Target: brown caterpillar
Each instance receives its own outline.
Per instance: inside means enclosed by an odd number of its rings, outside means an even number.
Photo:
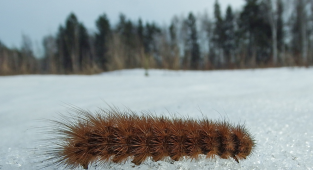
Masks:
[[[102,163],[109,162],[120,163],[131,157],[134,164],[139,165],[149,157],[154,161],[158,161],[168,157],[175,161],[179,161],[182,157],[187,156],[186,158],[197,159],[200,154],[204,154],[208,158],[213,158],[217,156],[224,159],[232,158],[239,163],[239,159],[245,159],[252,152],[255,145],[254,140],[242,124],[235,126],[224,121],[219,122],[206,119],[199,120],[191,119],[170,118],[163,116],[159,117],[149,114],[138,115],[131,111],[120,111],[114,107],[107,110],[101,110],[93,114],[82,109],[74,108],[74,112],[78,115],[64,121],[53,121],[58,127],[53,132],[60,135],[55,139],[59,139],[57,146],[50,152],[54,164],[65,166],[67,168],[76,168],[81,166],[86,170],[91,163]]]

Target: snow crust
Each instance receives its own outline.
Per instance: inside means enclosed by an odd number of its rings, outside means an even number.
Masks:
[[[233,123],[244,123],[250,133],[254,135],[257,145],[253,155],[238,163],[231,159],[225,160],[217,158],[213,159],[186,160],[175,162],[165,161],[153,162],[149,160],[139,166],[135,166],[128,160],[124,165],[109,164],[102,166],[93,165],[91,169],[128,169],[139,170],[154,169],[161,170],[174,169],[183,170],[218,169],[291,169],[313,169],[313,122],[313,68],[281,68],[275,69],[238,70],[234,71],[183,71],[149,70],[149,77],[144,77],[144,70],[140,69],[116,71],[89,76],[76,75],[72,76],[48,75],[13,76],[0,77],[0,170],[7,170],[23,169],[28,170],[38,169],[41,163],[43,147],[42,142],[45,137],[43,127],[47,127],[47,119],[55,119],[59,117],[59,113],[68,113],[68,103],[84,109],[95,110],[99,108],[108,108],[108,103],[122,108],[126,107],[139,112],[148,110],[158,115],[166,115],[174,113],[178,116],[200,118],[204,115],[215,120],[224,119]],[[58,169],[55,165],[43,169],[51,170]]]

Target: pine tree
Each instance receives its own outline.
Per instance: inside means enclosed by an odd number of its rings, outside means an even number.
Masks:
[[[83,70],[83,65],[90,65],[91,57],[89,36],[86,29],[83,24],[79,22],[75,14],[71,13],[67,19],[64,27],[62,26],[59,27],[59,31],[57,37],[57,57],[59,58],[57,62],[60,64],[60,68],[57,69],[62,71],[60,72],[65,74],[74,73],[80,73],[85,70]]]
[[[284,46],[284,38],[285,34],[284,29],[284,21],[283,17],[284,11],[284,5],[282,1],[283,0],[277,0],[277,36],[278,48],[281,52],[283,50]]]
[[[265,64],[270,61],[270,56],[271,42],[270,44],[271,38],[271,28],[267,18],[268,17],[267,13],[261,12],[264,11],[264,6],[257,0],[247,0],[243,10],[240,14],[238,23],[240,31],[241,43],[244,43],[247,47],[247,56],[243,62],[247,63],[249,67],[254,67],[258,64]]]
[[[122,41],[120,42],[124,44],[122,46],[125,48],[119,50],[125,50],[126,55],[124,60],[125,64],[126,67],[131,68],[138,67],[139,61],[139,59],[136,52],[137,51],[136,46],[138,43],[135,41],[137,37],[136,36],[136,27],[132,22],[131,20],[127,20],[125,16],[126,15],[121,14],[120,16],[120,20],[119,21],[116,28],[116,32],[122,40]],[[118,57],[123,57],[121,56],[115,56]]]
[[[288,28],[289,30],[287,23],[286,25],[284,20],[285,10],[285,3],[281,0],[276,0],[276,6],[277,24],[277,40],[278,58],[278,64],[283,65],[287,64],[286,63],[286,58],[285,54],[286,52],[286,48],[287,44],[285,42],[285,34],[286,36],[285,28]]]
[[[146,53],[151,53],[155,52],[156,45],[154,40],[156,35],[160,34],[161,32],[160,28],[157,27],[155,23],[146,23],[144,37],[144,45]]]
[[[186,23],[188,31],[188,47],[190,51],[191,56],[190,67],[192,69],[197,69],[199,68],[200,54],[200,48],[198,42],[198,38],[196,24],[196,19],[192,13],[189,13],[188,20],[187,18]]]
[[[95,44],[96,56],[95,60],[98,64],[102,70],[107,70],[108,54],[108,44],[111,36],[111,32],[110,23],[105,13],[97,19],[96,23],[97,31],[95,35]]]
[[[72,70],[71,67],[72,66],[71,61],[69,57],[69,55],[66,44],[65,39],[65,34],[64,27],[61,25],[58,30],[57,36],[56,38],[57,50],[54,61],[55,62],[57,72],[63,74]]]
[[[307,13],[305,9],[305,0],[297,0],[293,3],[295,3],[294,20],[292,28],[292,46],[294,54],[295,60],[295,64],[299,65],[304,64],[306,63],[307,59],[307,39],[306,35],[307,31],[306,25],[307,21]]]
[[[120,14],[119,17],[119,22],[118,23],[115,31],[119,34],[123,34],[126,22],[126,16],[124,14]]]
[[[223,25],[223,20],[221,12],[220,7],[218,0],[216,0],[214,5],[214,9],[215,25],[213,32],[212,41],[214,47],[214,51],[213,54],[215,58],[214,65],[218,66],[221,65],[223,58],[223,43],[225,39],[225,37]]]
[[[68,17],[65,24],[65,27],[61,26],[60,25],[58,36],[58,49],[59,55],[57,56],[62,58],[62,65],[65,73],[78,73],[79,69],[78,51],[79,45],[78,37],[79,29],[79,23],[74,13],[71,13]]]
[[[144,37],[144,30],[145,32],[143,24],[141,19],[138,20],[137,33],[140,45],[143,45]]]
[[[91,73],[93,66],[94,66],[93,57],[91,53],[91,49],[90,38],[88,34],[87,30],[83,24],[81,22],[79,25],[79,62],[79,70],[82,72],[87,72]]]
[[[226,15],[225,20],[223,23],[224,41],[222,42],[223,46],[223,50],[225,53],[226,64],[229,65],[232,61],[234,57],[235,43],[235,38],[236,40],[235,33],[235,19],[231,6],[228,6],[226,11]]]

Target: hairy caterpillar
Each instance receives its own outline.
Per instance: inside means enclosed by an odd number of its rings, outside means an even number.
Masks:
[[[53,121],[58,126],[53,132],[59,135],[57,145],[50,153],[54,164],[65,166],[67,168],[76,168],[81,166],[87,170],[89,165],[96,162],[101,163],[109,162],[120,163],[131,157],[134,164],[139,165],[149,157],[154,161],[158,161],[168,157],[175,161],[179,161],[182,157],[186,156],[192,159],[197,159],[200,154],[204,154],[208,158],[213,158],[217,156],[224,159],[232,158],[239,163],[239,159],[245,159],[252,152],[255,145],[254,140],[243,125],[233,125],[223,121],[213,121],[206,119],[199,120],[191,119],[170,118],[163,116],[159,117],[149,114],[138,115],[129,110],[125,111],[121,111],[115,108],[111,108],[107,110],[101,110],[93,114],[82,109],[74,108],[74,111],[77,115],[73,117],[64,118],[64,121]]]

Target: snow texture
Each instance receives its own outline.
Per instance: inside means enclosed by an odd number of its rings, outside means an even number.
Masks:
[[[0,170],[13,170],[18,169],[31,170],[40,167],[44,148],[41,144],[45,136],[43,127],[47,127],[47,119],[59,119],[59,113],[65,114],[69,111],[68,104],[93,111],[99,108],[108,108],[108,103],[122,108],[129,108],[137,112],[148,110],[158,115],[168,115],[173,113],[177,116],[199,118],[204,115],[215,120],[225,119],[232,123],[244,123],[257,142],[257,146],[253,155],[242,161],[239,164],[232,159],[223,160],[218,158],[213,159],[187,160],[174,162],[168,161],[155,162],[148,160],[138,167],[128,161],[124,164],[107,164],[101,167],[93,165],[91,169],[132,169],[137,170],[156,169],[160,170],[175,169],[183,170],[218,169],[313,169],[313,122],[313,68],[281,68],[275,69],[238,70],[234,71],[183,71],[149,70],[149,77],[144,77],[144,70],[140,69],[116,71],[91,76],[75,75],[70,76],[50,75],[8,76],[0,77]],[[59,169],[55,165],[44,169]]]

